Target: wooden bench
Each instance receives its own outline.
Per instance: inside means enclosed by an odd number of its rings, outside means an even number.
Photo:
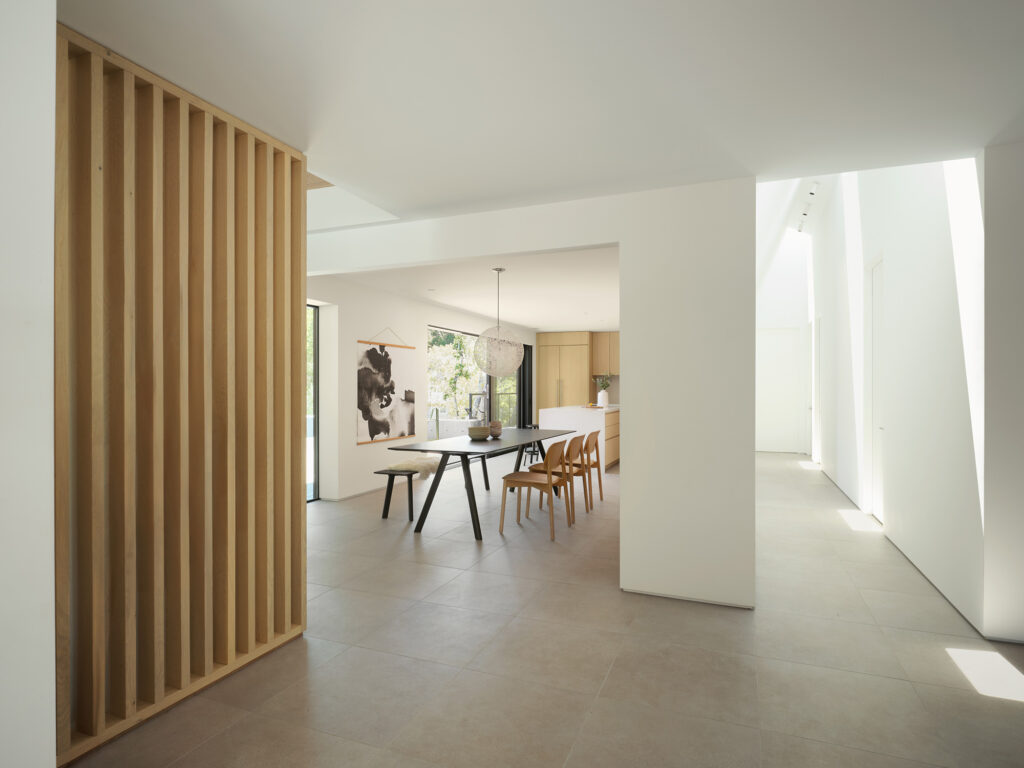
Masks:
[[[417,470],[407,469],[384,469],[373,472],[374,474],[385,475],[388,479],[382,517],[384,519],[388,518],[395,476],[404,476],[408,478],[408,513],[410,522],[414,520],[413,509],[413,476],[419,473]]]

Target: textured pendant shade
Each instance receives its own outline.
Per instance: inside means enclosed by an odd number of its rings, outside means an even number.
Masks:
[[[495,326],[487,329],[479,335],[474,347],[474,360],[485,373],[495,377],[505,377],[515,372],[521,365],[524,354],[523,344],[511,333],[500,325],[500,274],[505,270],[499,267],[494,269],[498,279],[498,309]]]

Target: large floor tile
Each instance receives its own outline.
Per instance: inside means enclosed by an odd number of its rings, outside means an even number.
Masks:
[[[718,651],[749,654],[755,652],[755,612],[748,609],[720,606],[690,601],[647,596],[645,598],[628,630],[630,634],[657,637],[677,643]]]
[[[378,650],[460,666],[469,662],[512,618],[506,615],[465,609],[429,603],[419,603],[384,624],[360,641],[360,645]]]
[[[1024,765],[1024,702],[984,696],[975,692],[915,683],[915,687],[927,710],[938,719],[943,740],[962,768],[1019,768]]]
[[[904,670],[906,679],[911,681],[973,690],[970,683],[949,653],[950,649],[990,651],[994,646],[983,639],[883,627],[882,631],[888,639]]]
[[[370,744],[383,746],[390,742],[406,723],[440,694],[445,684],[455,676],[457,668],[359,648],[352,648],[319,669],[315,675],[297,682],[263,704],[259,712],[269,717]]]
[[[700,648],[680,645],[656,638],[634,638],[627,639],[615,661],[599,696],[605,698],[634,702],[671,710],[685,716],[713,719],[756,727],[758,723],[756,661],[754,657],[738,654],[720,653]]]
[[[932,595],[936,592],[935,588],[911,563],[897,564],[847,562],[844,566],[858,588],[884,591],[900,592],[909,594]]]
[[[413,601],[362,592],[355,592],[337,588],[308,602],[308,626],[306,634],[340,643],[352,644],[356,643],[382,624],[396,616],[413,605]]]
[[[916,595],[894,592],[863,589],[861,593],[877,623],[884,626],[935,633],[977,638],[978,634],[962,616],[938,593]]]
[[[266,700],[329,661],[345,650],[348,646],[310,636],[297,638],[286,645],[268,654],[255,664],[250,664],[203,691],[203,697],[244,709],[255,710]]]
[[[495,638],[469,663],[469,668],[527,682],[541,683],[575,692],[596,694],[604,681],[621,645],[622,638],[614,633],[571,625],[517,618],[500,630]]]
[[[342,586],[347,590],[376,593],[381,595],[418,600],[459,575],[461,570],[422,563],[395,560],[374,568],[343,582]]]
[[[87,755],[74,764],[86,768],[164,768],[202,743],[233,725],[247,715],[245,710],[200,697],[193,697],[156,716],[141,727],[131,731]]]
[[[756,655],[884,676],[903,677],[904,672],[896,654],[887,637],[878,626],[830,619],[824,619],[760,610],[756,614]]]
[[[681,765],[690,768],[756,768],[759,764],[759,732],[755,729],[718,721],[680,717],[677,713],[638,703],[600,699],[594,705],[566,763],[566,768],[676,768]]]
[[[629,629],[641,607],[655,598],[595,586],[552,582],[546,584],[522,610],[521,615],[528,618],[559,622],[567,622],[615,632],[623,632]]]
[[[927,764],[866,751],[786,735],[769,731],[761,731],[761,768],[927,768]]]
[[[910,682],[888,678],[760,658],[758,662],[757,689],[762,727],[767,730],[942,766],[956,765],[941,737],[939,721],[926,710]]]
[[[365,768],[383,765],[388,756],[383,750],[322,732],[252,714],[206,742],[173,764],[173,768]]]
[[[592,697],[477,672],[466,670],[447,686],[443,694],[420,711],[399,734],[392,745],[394,749],[408,755],[454,768],[559,768],[563,766],[588,710]]]
[[[422,601],[464,608],[514,615],[529,603],[546,582],[517,576],[507,576],[478,571],[466,571],[424,597]]]
[[[875,620],[859,590],[854,587],[840,584],[818,582],[798,577],[774,579],[760,579],[757,584],[757,604],[759,608],[822,618],[874,624]]]
[[[339,586],[343,582],[375,568],[384,565],[387,561],[381,558],[367,557],[359,555],[344,554],[310,547],[307,551],[307,581],[332,588]]]

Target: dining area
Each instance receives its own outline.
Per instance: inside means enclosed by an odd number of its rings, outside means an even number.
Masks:
[[[508,497],[514,495],[516,524],[521,525],[524,513],[528,520],[535,491],[538,511],[544,512],[545,498],[550,540],[555,541],[556,504],[564,516],[567,531],[576,524],[577,509],[588,514],[594,509],[594,495],[604,498],[604,469],[600,462],[599,433],[577,434],[572,430],[527,428],[504,429],[496,422],[489,427],[471,428],[469,434],[390,447],[392,452],[417,454],[437,461],[396,462],[385,471],[409,473],[409,521],[416,517],[415,535],[423,532],[446,471],[450,467],[461,467],[469,520],[475,541],[483,541],[476,486],[473,480],[472,463],[479,464],[484,494],[492,493],[487,464],[503,456],[516,456],[511,471],[501,476],[498,536],[504,535]],[[412,488],[412,473],[424,473],[424,466],[432,470],[432,479],[418,515],[414,515]],[[387,519],[391,492],[390,478],[382,519]],[[540,462],[523,462],[530,455],[539,456]],[[527,491],[525,509],[523,505],[523,489]]]

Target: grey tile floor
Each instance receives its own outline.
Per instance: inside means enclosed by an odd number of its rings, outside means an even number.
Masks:
[[[396,495],[390,521],[379,519],[383,493],[309,506],[309,627],[306,635],[86,757],[79,765],[162,768],[166,766],[329,767],[638,766],[726,766],[874,768],[1024,766],[1024,703],[980,695],[946,652],[951,648],[998,654],[1024,668],[1022,647],[985,642],[843,495],[802,456],[764,454],[757,457],[757,610],[749,611],[622,593],[618,585],[618,475],[607,475],[604,501],[568,531],[559,506],[554,544],[549,540],[546,510],[497,535],[500,479],[487,494],[474,464],[485,541],[474,542],[459,473],[447,475],[423,534],[415,536],[405,518],[404,492]],[[491,478],[499,479],[510,459],[492,463]],[[426,484],[416,483],[417,507],[426,493]]]

